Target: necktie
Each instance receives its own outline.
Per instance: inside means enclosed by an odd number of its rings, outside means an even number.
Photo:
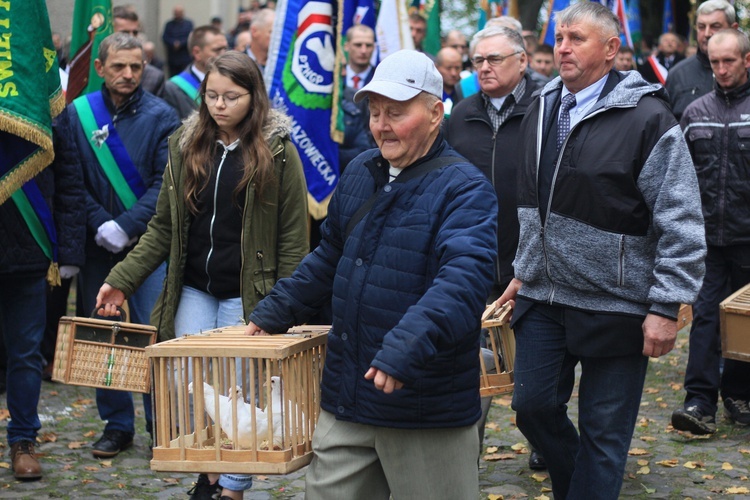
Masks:
[[[361,79],[359,76],[355,75],[352,77],[353,87],[355,89],[359,89],[359,84],[361,80]]]
[[[562,100],[557,131],[557,149],[559,151],[570,130],[570,117],[569,110],[576,105],[576,100],[574,94],[567,94]]]

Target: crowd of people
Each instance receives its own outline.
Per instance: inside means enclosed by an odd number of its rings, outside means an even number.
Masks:
[[[54,122],[55,162],[34,180],[40,196],[34,212],[47,211],[57,234],[53,259],[34,235],[28,213],[14,201],[0,205],[0,311],[11,467],[17,480],[43,477],[35,449],[40,423],[37,411],[42,378],[50,374],[56,321],[64,313],[73,280],[80,313],[116,316],[127,299],[131,322],[158,325],[159,340],[245,322],[247,335],[269,335],[323,317],[331,319],[312,460],[305,477],[308,498],[477,498],[477,458],[491,401],[479,396],[479,350],[484,341],[480,318],[487,304],[512,304],[516,343],[514,408],[518,426],[532,448],[528,467],[549,470],[554,498],[618,498],[649,361],[674,348],[680,304],[694,304],[683,405],[670,415],[673,428],[699,435],[714,434],[719,399],[733,424],[750,425],[750,364],[721,357],[718,303],[750,281],[750,192],[745,165],[750,144],[750,40],[739,30],[734,7],[724,0],[708,0],[698,6],[695,21],[697,46],[691,55],[680,36],[664,32],[654,50],[638,54],[621,43],[619,19],[597,2],[578,2],[556,13],[555,47],[542,44],[513,17],[496,17],[471,37],[450,30],[435,56],[422,51],[428,23],[417,13],[408,18],[416,50],[398,51],[375,65],[376,33],[366,25],[354,25],[344,34],[344,141],[339,150],[341,175],[322,223],[309,220],[303,164],[290,136],[291,118],[271,106],[263,78],[275,16],[273,8],[255,6],[240,15],[237,27],[227,34],[218,18],[196,27],[178,5],[162,33],[167,61],[159,62],[142,33],[139,15],[129,6],[113,9],[113,34],[101,42],[93,65],[104,82],[101,90],[76,98]],[[136,422],[131,393],[97,389],[96,402],[104,428],[91,453],[109,459],[132,445]],[[193,499],[242,498],[253,477],[239,474],[201,474],[189,493]],[[567,417],[578,366],[580,371],[577,423]],[[50,259],[59,264],[60,286],[48,287]],[[153,435],[151,399],[144,396],[146,430]]]

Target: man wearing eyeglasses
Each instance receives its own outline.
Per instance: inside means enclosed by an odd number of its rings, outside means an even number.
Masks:
[[[698,183],[688,148],[661,86],[647,83],[636,71],[622,73],[612,69],[620,46],[620,22],[608,8],[597,2],[578,2],[555,14],[555,60],[560,77],[547,84],[531,104],[521,125],[519,145],[523,155],[518,174],[519,245],[513,265],[515,278],[497,302],[514,304],[513,319],[516,343],[514,408],[518,427],[546,459],[555,499],[618,499],[628,453],[637,418],[649,357],[662,357],[674,347],[679,303],[693,303],[703,279],[706,247]],[[577,427],[566,414],[580,362]]]
[[[94,311],[98,289],[113,266],[123,259],[146,229],[147,224],[153,215],[167,159],[167,137],[181,124],[175,112],[164,101],[143,90],[140,84],[145,64],[141,42],[127,33],[114,33],[101,41],[95,65],[96,71],[104,80],[102,90],[76,98],[61,118],[60,130],[68,130],[69,147],[77,153],[67,157],[75,168],[82,170],[86,189],[86,263],[80,270],[78,288],[85,311]],[[133,399],[129,392],[96,389],[96,400],[100,416],[106,423],[103,435],[93,444],[93,456],[104,458],[113,457],[132,444],[135,424]],[[160,292],[166,269],[162,266],[152,274],[129,300],[130,322],[148,325],[151,311]],[[151,430],[150,395],[144,395],[146,429]]]
[[[519,147],[521,122],[532,99],[532,93],[539,88],[527,72],[527,58],[523,39],[518,31],[504,27],[493,26],[480,31],[473,38],[471,44],[472,60],[477,72],[481,92],[464,99],[454,107],[451,115],[444,125],[445,138],[454,148],[482,171],[492,183],[498,198],[498,229],[497,233],[498,251],[493,288],[487,301],[493,302],[508,285],[514,276],[512,264],[518,242],[519,231],[516,210],[516,186],[517,170],[521,160],[521,151]],[[481,448],[485,422],[490,408],[491,398],[482,398],[482,418],[478,423]]]
[[[210,25],[196,27],[191,33],[188,39],[188,48],[193,62],[180,73],[175,75],[166,82],[163,98],[176,110],[181,120],[185,118],[198,108],[199,97],[198,93],[200,85],[204,78],[207,67],[209,61],[225,52],[228,48],[227,38],[221,31]]]

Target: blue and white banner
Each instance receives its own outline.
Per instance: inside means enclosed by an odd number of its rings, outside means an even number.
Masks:
[[[326,215],[328,201],[339,179],[338,146],[330,136],[331,109],[333,100],[335,55],[334,27],[332,23],[333,7],[331,0],[281,0],[277,5],[275,22],[269,52],[269,58],[264,75],[272,106],[289,115],[293,121],[292,140],[299,152],[303,164],[308,190],[309,211],[314,218],[319,219]]]

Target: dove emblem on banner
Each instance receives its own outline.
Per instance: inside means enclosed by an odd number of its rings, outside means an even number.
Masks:
[[[100,148],[109,136],[108,124],[105,124],[102,128],[93,132],[91,138],[91,142],[98,148]]]

